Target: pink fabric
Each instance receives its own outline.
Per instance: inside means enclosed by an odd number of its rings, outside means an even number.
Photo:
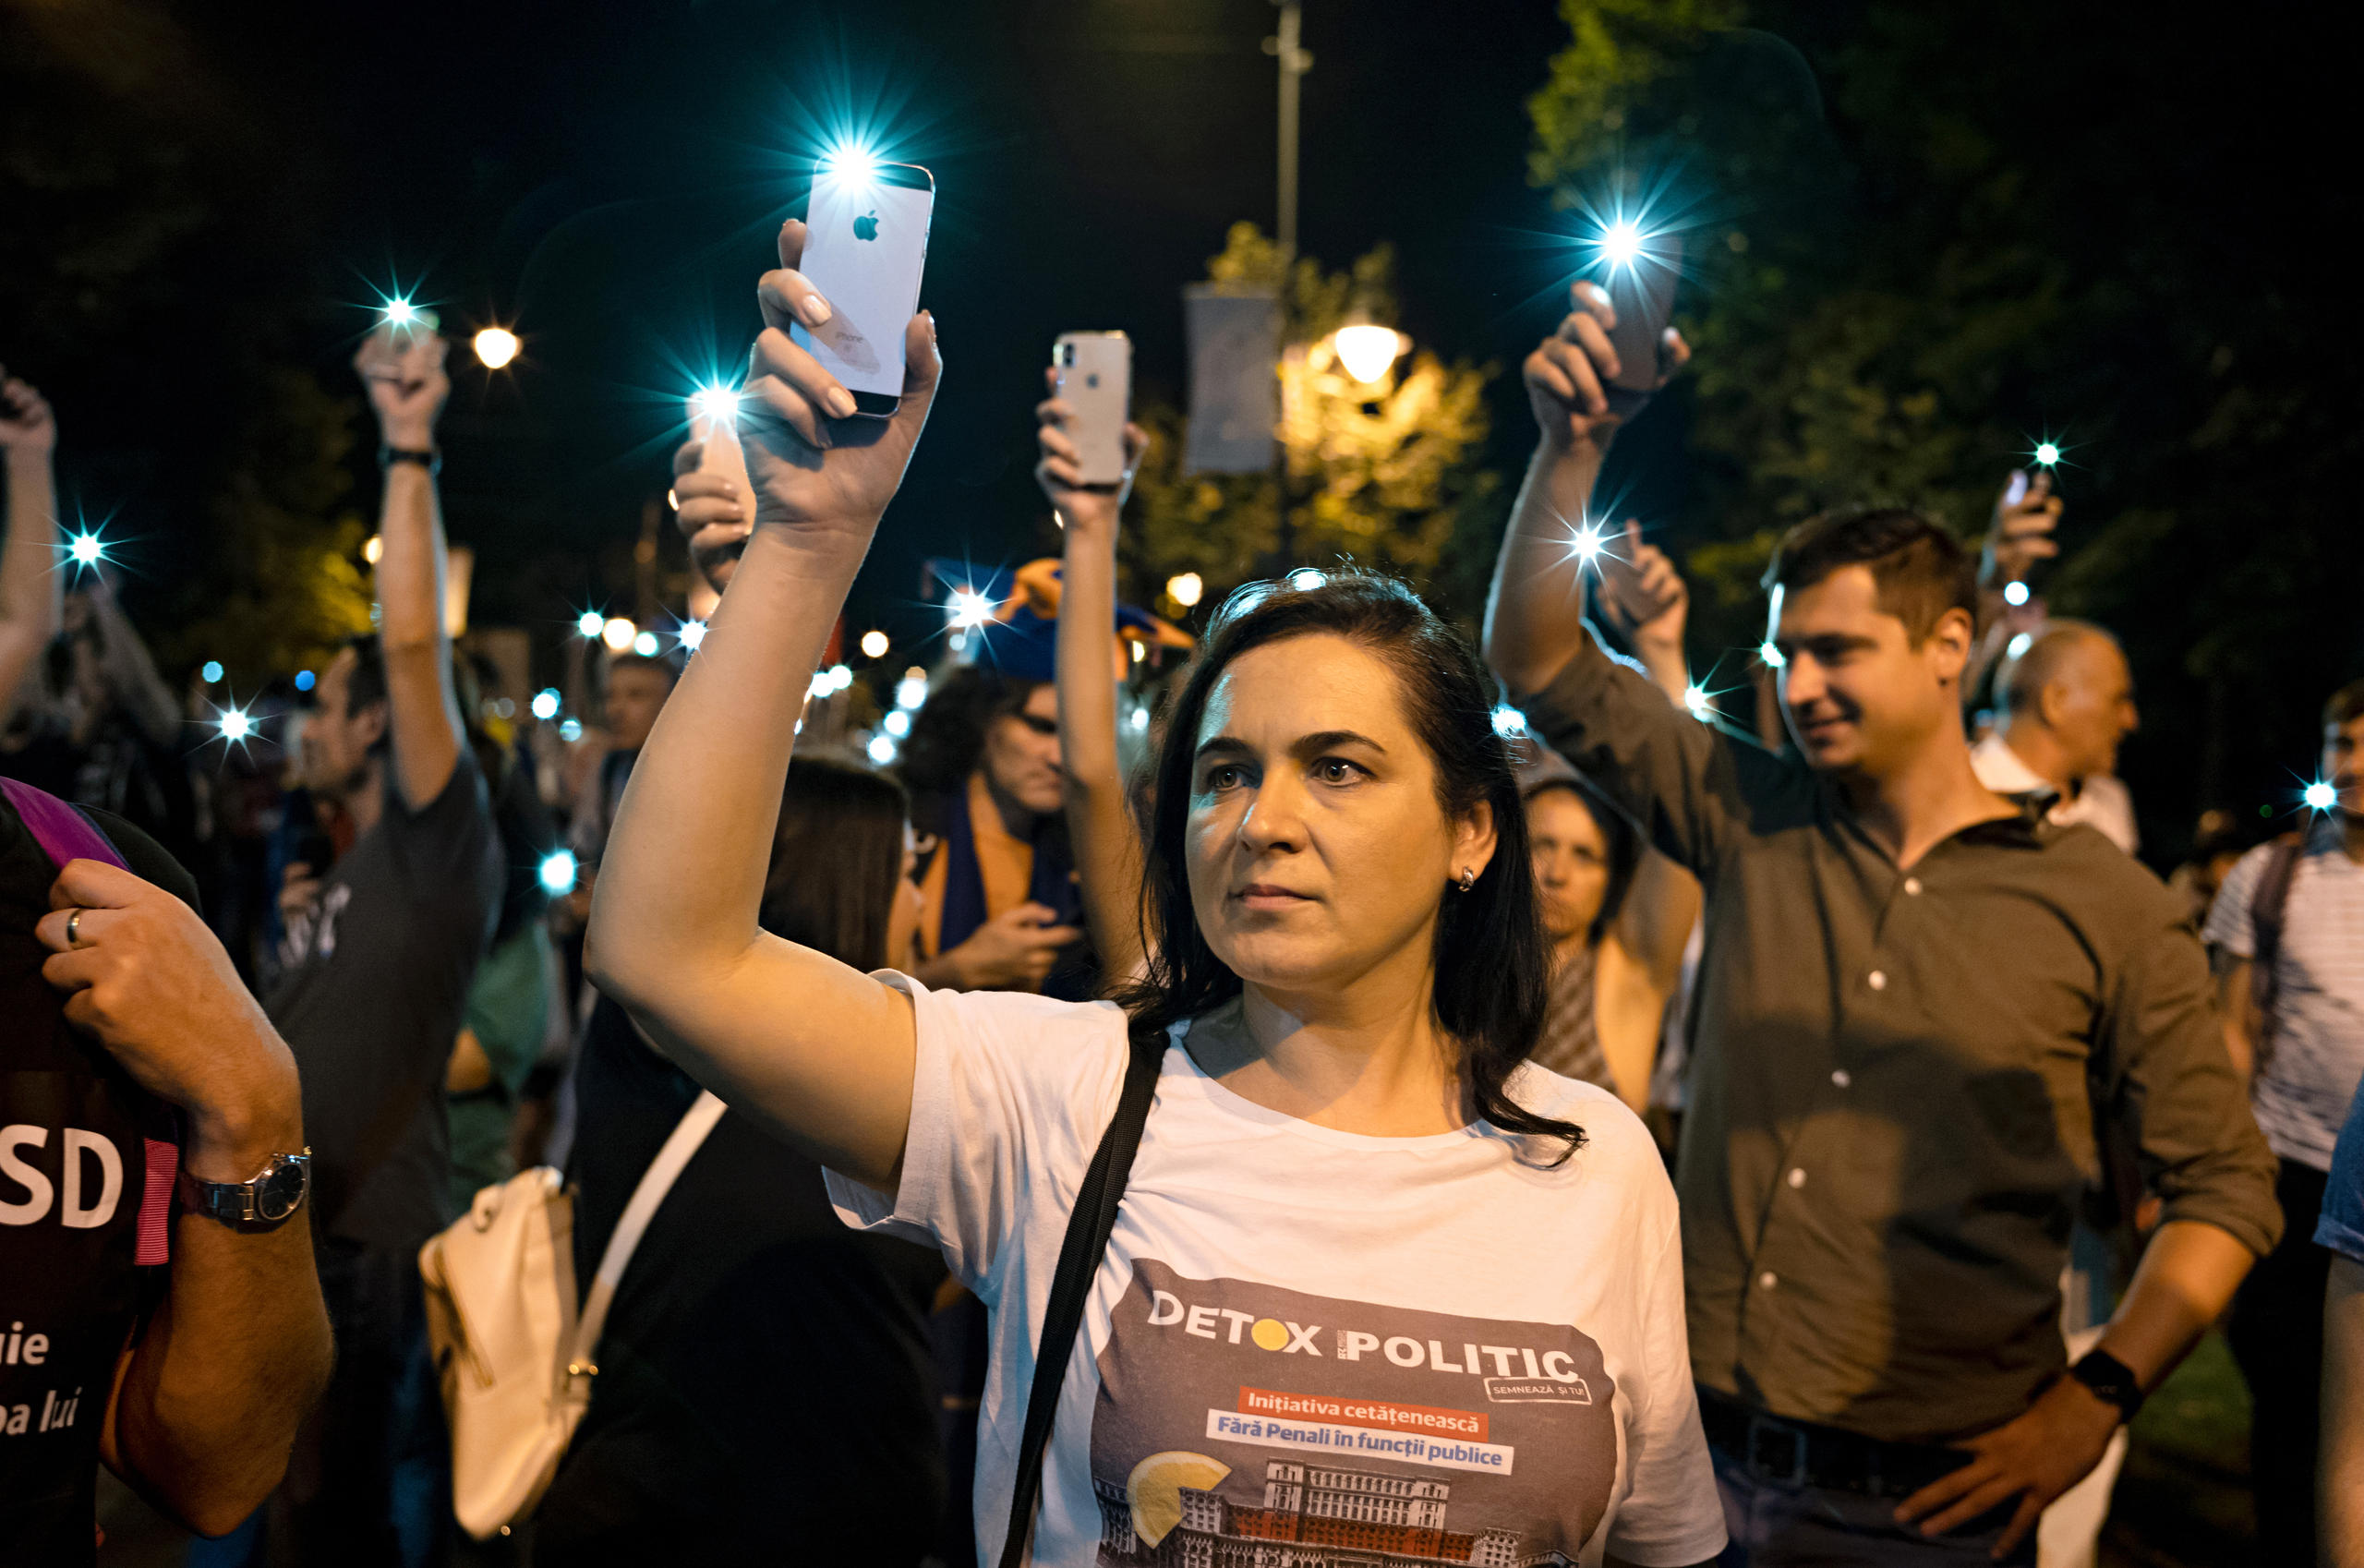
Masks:
[[[149,1137],[145,1140],[145,1187],[138,1220],[135,1263],[142,1267],[168,1263],[172,1212],[179,1154],[176,1143]]]

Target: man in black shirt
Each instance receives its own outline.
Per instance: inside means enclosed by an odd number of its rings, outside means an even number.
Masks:
[[[385,472],[377,582],[381,631],[345,648],[322,674],[303,745],[307,785],[349,816],[358,835],[290,920],[286,971],[265,1004],[302,1068],[304,1113],[315,1151],[320,1277],[339,1341],[337,1373],[285,1488],[299,1559],[352,1568],[399,1560],[395,1468],[416,1465],[423,1487],[404,1487],[410,1531],[448,1529],[440,1413],[426,1348],[417,1248],[448,1221],[449,1134],[441,1087],[475,970],[497,912],[502,869],[484,783],[463,737],[442,619],[444,553],[433,475],[433,425],[448,391],[443,340],[422,329],[387,326],[370,335],[356,360],[380,423]]]

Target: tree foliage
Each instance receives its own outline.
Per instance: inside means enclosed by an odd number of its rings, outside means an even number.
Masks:
[[[2181,30],[2145,13],[2069,13],[2017,0],[1969,8],[1882,2],[1836,8],[1790,0],[1646,5],[1639,0],[1562,0],[1573,37],[1532,105],[1535,179],[1574,208],[1623,194],[1684,234],[1686,274],[1677,315],[1697,351],[1695,372],[1670,399],[1687,420],[1693,472],[1676,533],[1701,584],[1704,641],[1753,646],[1756,574],[1781,527],[1833,503],[1876,501],[1918,504],[1974,536],[2008,472],[2042,438],[2061,442],[2068,555],[2036,585],[2055,609],[2104,620],[2129,642],[2152,731],[2129,753],[2139,797],[2172,839],[2199,806],[2233,799],[2253,809],[2306,763],[2314,710],[2332,683],[2364,671],[2364,621],[2348,606],[2364,573],[2364,537],[2338,505],[2358,466],[2358,379],[2341,331],[2356,311],[2327,237],[2356,201],[2351,182],[2316,182],[2290,154],[2332,117],[2334,68],[2236,30]]]
[[[1269,475],[1186,476],[1180,471],[1187,419],[1169,408],[1147,404],[1140,415],[1153,441],[1138,476],[1127,562],[1129,591],[1152,600],[1174,573],[1196,572],[1206,581],[1210,604],[1234,586],[1276,566],[1345,559],[1400,573],[1423,585],[1439,570],[1464,518],[1493,494],[1497,476],[1478,466],[1489,428],[1484,392],[1494,367],[1445,362],[1417,348],[1374,386],[1358,383],[1344,371],[1326,340],[1337,328],[1360,319],[1387,324],[1395,314],[1393,252],[1381,245],[1341,272],[1327,271],[1313,259],[1288,259],[1252,223],[1232,227],[1226,249],[1208,263],[1211,282],[1271,286],[1283,303],[1285,355],[1279,368],[1290,537],[1287,561],[1282,561],[1273,479]]]

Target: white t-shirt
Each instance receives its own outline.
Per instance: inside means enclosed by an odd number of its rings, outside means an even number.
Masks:
[[[1556,1141],[1524,1142],[1482,1124],[1442,1135],[1385,1139],[1333,1130],[1254,1105],[1201,1072],[1176,1032],[1065,1382],[1045,1465],[1032,1562],[1062,1568],[1231,1560],[1247,1541],[1285,1542],[1482,1565],[1599,1563],[1606,1547],[1634,1564],[1691,1564],[1715,1557],[1726,1537],[1688,1367],[1676,1201],[1648,1134],[1611,1094],[1524,1067],[1509,1086],[1523,1105],[1580,1123],[1589,1141],[1555,1170]],[[930,1240],[991,1311],[991,1355],[981,1415],[975,1505],[981,1562],[998,1560],[1037,1341],[1070,1207],[1119,1095],[1128,1045],[1119,1009],[1017,994],[942,992],[886,975],[913,997],[918,1036],[911,1123],[897,1201],[831,1173],[827,1188],[847,1223]]]

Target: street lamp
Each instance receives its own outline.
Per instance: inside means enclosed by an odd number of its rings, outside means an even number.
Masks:
[[[1340,327],[1333,335],[1333,344],[1339,362],[1357,381],[1373,385],[1384,378],[1394,362],[1408,347],[1408,341],[1393,328],[1366,323]]]
[[[473,348],[481,364],[488,369],[500,369],[514,360],[521,349],[521,342],[515,333],[504,328],[493,326],[482,329],[473,337]]]

